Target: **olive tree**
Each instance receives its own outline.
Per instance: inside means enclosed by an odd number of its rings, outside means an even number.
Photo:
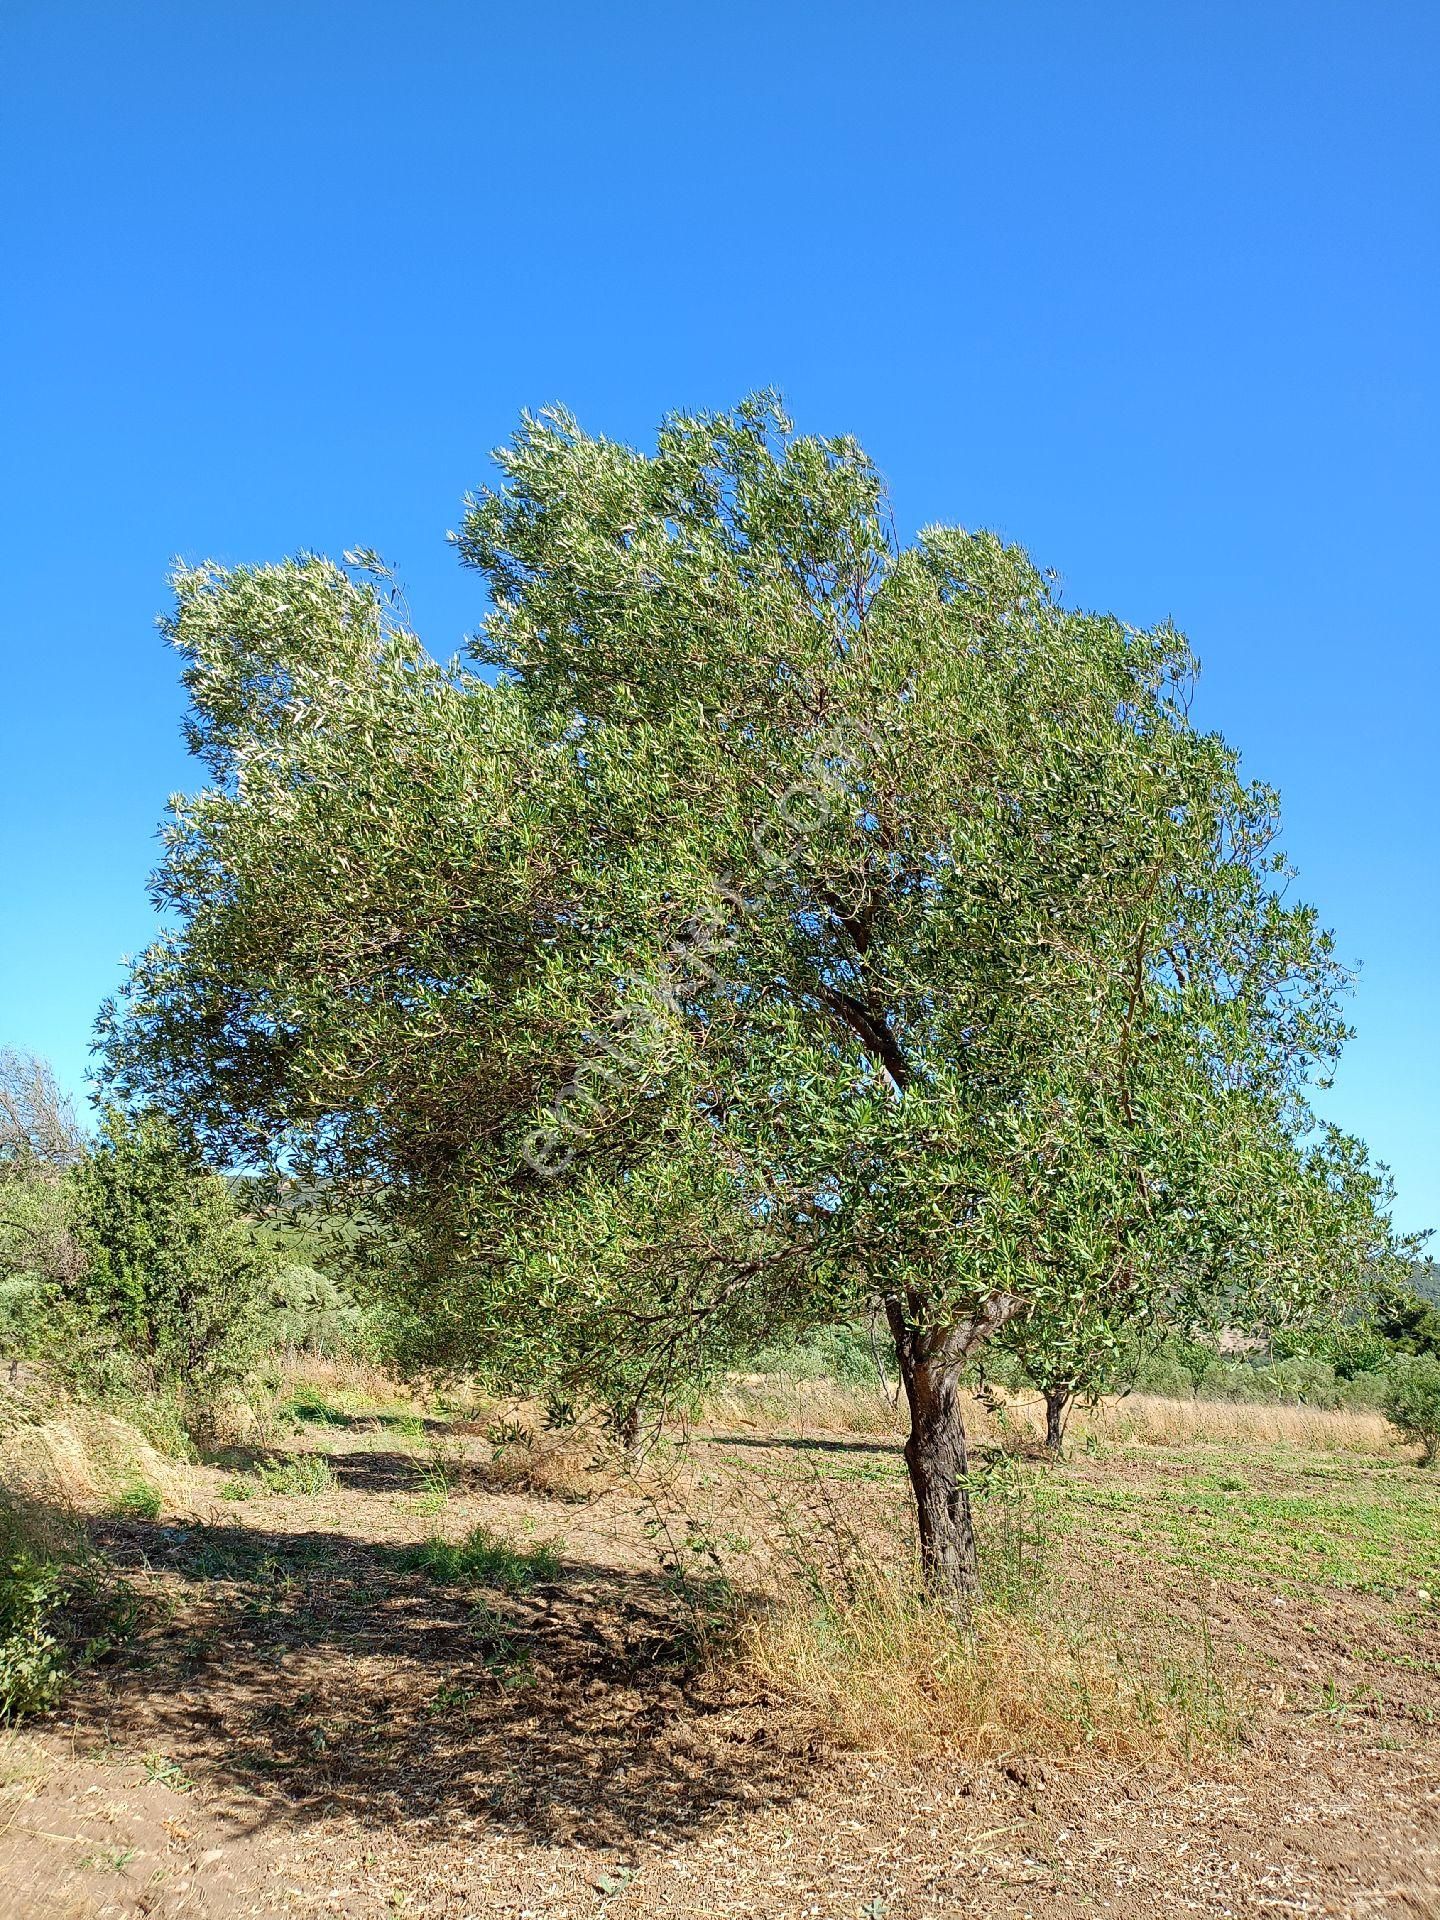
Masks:
[[[1307,1079],[1339,1046],[1341,970],[1311,908],[1288,901],[1273,793],[1241,781],[1232,749],[1188,719],[1193,662],[1180,634],[1066,608],[1051,579],[995,536],[939,526],[900,541],[876,470],[853,440],[799,437],[764,396],[726,415],[668,418],[652,454],[586,434],[565,414],[526,417],[455,537],[490,598],[470,663],[431,660],[381,578],[311,557],[269,568],[181,570],[168,632],[184,659],[192,741],[212,784],[173,805],[155,898],[171,924],[101,1023],[115,1086],[170,1106],[230,1159],[269,1157],[369,1200],[402,1255],[394,1262],[441,1348],[575,1381],[615,1405],[653,1401],[737,1344],[884,1310],[911,1412],[907,1453],[926,1577],[960,1606],[976,1578],[960,1388],[966,1361],[1020,1316],[1043,1325],[1080,1273],[1114,1322],[1140,1319],[1242,1238],[1253,1252],[1232,1316],[1300,1298],[1311,1276],[1286,1246],[1289,1144],[1308,1129]]]
[[[1057,1275],[1057,1289],[1042,1311],[1020,1315],[1003,1329],[998,1342],[1024,1381],[1041,1395],[1046,1408],[1046,1448],[1059,1455],[1071,1406],[1128,1385],[1145,1351],[1167,1335],[1188,1338],[1234,1325],[1261,1328],[1272,1339],[1314,1338],[1320,1326],[1337,1326],[1377,1292],[1388,1295],[1407,1273],[1420,1238],[1396,1235],[1390,1222],[1394,1186],[1387,1168],[1372,1163],[1361,1141],[1331,1124],[1300,1140],[1276,1131],[1270,1142],[1270,1164],[1232,1203],[1224,1237],[1206,1249],[1203,1268],[1173,1275],[1171,1289],[1156,1289],[1135,1313],[1105,1283],[1105,1276],[1077,1266]]]

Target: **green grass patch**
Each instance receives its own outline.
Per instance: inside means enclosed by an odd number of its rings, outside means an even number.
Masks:
[[[266,1492],[274,1495],[297,1496],[315,1496],[333,1491],[337,1484],[336,1476],[329,1462],[321,1455],[303,1453],[265,1462],[257,1469],[257,1478]]]
[[[381,1413],[373,1416],[376,1425],[405,1438],[423,1439],[426,1429],[422,1416],[410,1410],[396,1413]]]
[[[123,1486],[115,1501],[114,1510],[120,1517],[151,1520],[159,1519],[162,1510],[162,1499],[157,1489],[139,1477],[133,1477]]]
[[[1297,1474],[1291,1466],[1283,1486],[1254,1486],[1233,1473],[1189,1472],[1141,1485],[1093,1482],[1056,1474],[1049,1489],[1058,1528],[1107,1537],[1112,1545],[1146,1554],[1200,1574],[1296,1591],[1316,1587],[1395,1596],[1413,1587],[1440,1587],[1440,1489],[1425,1483],[1418,1474],[1372,1473]]]
[[[318,1394],[305,1393],[296,1395],[276,1409],[281,1418],[299,1424],[337,1427],[351,1425],[351,1417],[344,1412],[331,1406]]]
[[[434,1536],[402,1555],[401,1565],[408,1570],[422,1571],[441,1584],[485,1586],[512,1593],[525,1592],[558,1576],[560,1561],[554,1543],[539,1543],[532,1547],[517,1547],[481,1524],[456,1543]]]

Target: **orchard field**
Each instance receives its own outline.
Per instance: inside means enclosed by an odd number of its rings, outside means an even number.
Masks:
[[[985,1626],[965,1653],[938,1646],[932,1619],[884,1579],[906,1534],[908,1493],[894,1412],[880,1392],[824,1381],[733,1380],[697,1419],[632,1465],[583,1429],[546,1430],[533,1406],[415,1399],[363,1368],[314,1365],[294,1376],[266,1429],[196,1465],[167,1461],[120,1423],[57,1415],[12,1434],[6,1469],[38,1500],[46,1488],[124,1583],[137,1615],[125,1644],[81,1675],[54,1715],[6,1734],[0,1764],[0,1901],[7,1916],[476,1915],[972,1916],[1433,1914],[1440,1909],[1440,1485],[1376,1414],[1133,1397],[1075,1417],[1063,1461],[1045,1459],[1031,1406],[1013,1405],[1002,1424],[976,1407],[980,1528],[992,1577]]]
[[[207,783],[171,798],[149,891],[158,929],[95,1017],[89,1121],[39,1057],[0,1046],[0,1667],[6,1895],[13,1915],[854,1916],[1436,1913],[1440,1298],[1424,1232],[1398,1226],[1392,1172],[1329,1114],[1353,974],[1284,854],[1278,795],[1193,716],[1197,663],[1182,633],[1069,605],[1056,574],[995,533],[939,524],[902,538],[882,472],[852,437],[803,435],[768,390],[723,413],[668,413],[649,452],[586,430],[563,409],[524,415],[451,537],[483,603],[465,655],[442,661],[414,630],[399,580],[369,549],[255,565],[177,564],[162,631],[180,660],[185,740]]]

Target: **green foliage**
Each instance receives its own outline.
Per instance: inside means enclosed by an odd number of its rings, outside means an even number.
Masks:
[[[0,1723],[6,1724],[49,1708],[58,1697],[69,1669],[58,1630],[65,1599],[65,1579],[54,1562],[12,1539],[0,1541],[5,1555],[0,1568]]]
[[[875,1346],[866,1326],[842,1325],[817,1328],[790,1342],[764,1346],[745,1357],[744,1364],[754,1372],[796,1379],[830,1378],[846,1384],[874,1384],[877,1378]]]
[[[151,1520],[158,1519],[162,1511],[162,1500],[158,1491],[142,1479],[136,1477],[131,1479],[123,1486],[115,1502],[115,1512],[124,1517]]]
[[[0,1186],[0,1353],[30,1357],[43,1350],[55,1331],[55,1307],[65,1288],[82,1271],[84,1258],[74,1234],[69,1189],[63,1181],[13,1179]]]
[[[316,1496],[333,1491],[337,1484],[335,1471],[323,1456],[311,1453],[298,1453],[262,1463],[257,1471],[259,1483],[270,1494],[289,1496]]]
[[[1402,1287],[1393,1287],[1382,1292],[1374,1322],[1375,1330],[1393,1352],[1414,1355],[1429,1355],[1440,1361],[1440,1308],[1426,1296]]]
[[[55,1554],[42,1543],[15,1508],[0,1503],[0,1726],[46,1711],[55,1704],[72,1672],[106,1655],[131,1632],[136,1614],[133,1600],[120,1582],[78,1561]]]
[[[175,1390],[198,1404],[218,1387],[244,1375],[255,1358],[268,1265],[224,1181],[206,1169],[161,1115],[149,1111],[130,1116],[113,1109],[106,1114],[96,1146],[70,1175],[75,1233],[85,1257],[83,1268],[66,1289],[65,1303],[83,1336],[77,1350],[93,1373],[116,1382],[127,1377],[152,1392]]]
[[[1112,1384],[1103,1389],[1175,1399],[1196,1398],[1245,1403],[1307,1405],[1325,1409],[1379,1407],[1386,1377],[1379,1370],[1342,1370],[1319,1353],[1302,1351],[1273,1356],[1263,1350],[1231,1358],[1220,1353],[1212,1343],[1170,1334],[1143,1349],[1131,1348],[1118,1362]],[[1039,1391],[1039,1386],[1004,1346],[986,1353],[982,1383],[1005,1398]]]
[[[516,1594],[556,1579],[560,1562],[555,1546],[544,1542],[528,1548],[514,1546],[481,1524],[470,1531],[460,1543],[433,1537],[403,1555],[402,1564],[409,1569],[423,1571],[437,1581],[448,1584],[485,1586]]]
[[[1127,1376],[1127,1385],[1137,1392],[1173,1398],[1201,1398],[1235,1402],[1307,1405],[1325,1409],[1374,1407],[1379,1405],[1382,1375],[1372,1371],[1343,1372],[1319,1353],[1297,1352],[1273,1357],[1263,1352],[1227,1358],[1208,1345],[1171,1336],[1138,1358]]]
[[[1440,1311],[1424,1291],[1433,1262],[1374,1261],[1365,1276],[1365,1285],[1352,1310],[1337,1319],[1308,1326],[1303,1324],[1277,1330],[1272,1342],[1277,1358],[1309,1355],[1329,1361],[1340,1378],[1349,1380],[1382,1373],[1396,1356],[1427,1354],[1440,1358]]]
[[[268,1289],[267,1333],[272,1342],[287,1349],[327,1357],[358,1353],[367,1345],[367,1318],[360,1304],[342,1284],[311,1266],[289,1262],[275,1272]]]
[[[469,500],[456,544],[491,596],[473,666],[430,657],[384,578],[309,557],[274,567],[180,569],[169,627],[191,701],[187,735],[212,785],[174,804],[154,892],[174,930],[142,956],[100,1028],[114,1085],[195,1129],[219,1164],[266,1163],[350,1209],[404,1313],[408,1357],[615,1411],[667,1396],[744,1353],[854,1322],[881,1301],[898,1339],[948,1367],[985,1328],[1022,1327],[1028,1365],[1085,1381],[1160,1325],[1288,1324],[1334,1308],[1354,1279],[1359,1248],[1393,1259],[1383,1183],[1356,1142],[1316,1127],[1307,1092],[1343,1042],[1342,971],[1312,909],[1291,900],[1274,792],[1240,780],[1234,750],[1189,722],[1194,664],[1182,635],[1068,608],[1025,553],[990,534],[937,526],[900,545],[875,467],[853,440],[798,437],[771,395],[724,414],[667,418],[652,454],[587,435],[564,413],[527,418],[498,458],[500,483]]]
[[[68,1152],[62,1160],[46,1156],[43,1139],[33,1146],[18,1122],[12,1121],[10,1151],[0,1151],[0,1353],[27,1357],[42,1349],[54,1330],[55,1304],[83,1271],[85,1256],[76,1236],[69,1170],[75,1159]],[[0,1101],[4,1095],[3,1073],[0,1073]],[[36,1065],[34,1070],[43,1077],[46,1070]],[[5,1129],[0,1124],[0,1148]]]
[[[1155,1391],[1205,1391],[1217,1397],[1246,1397],[1254,1367],[1225,1368],[1213,1336],[1229,1324],[1261,1328],[1279,1358],[1295,1360],[1293,1387],[1276,1368],[1266,1388],[1253,1397],[1310,1399],[1299,1384],[1308,1358],[1316,1361],[1314,1404],[1337,1404],[1333,1390],[1336,1371],[1359,1374],[1383,1364],[1386,1349],[1364,1317],[1366,1302],[1376,1296],[1393,1303],[1408,1247],[1389,1226],[1394,1187],[1387,1169],[1371,1165],[1361,1143],[1331,1126],[1306,1139],[1270,1142],[1271,1174],[1260,1196],[1276,1215],[1268,1231],[1284,1235],[1273,1244],[1239,1213],[1231,1222],[1232,1236],[1215,1243],[1193,1286],[1174,1290],[1189,1324],[1175,1326],[1175,1304],[1158,1291],[1138,1303],[1114,1296],[1081,1264],[1060,1268],[1061,1285],[1042,1310],[1021,1314],[1000,1331],[999,1344],[1013,1357],[1020,1378],[1035,1389],[1090,1398],[1131,1385]],[[1276,1288],[1267,1270],[1279,1261],[1285,1280]]]
[[[1401,1357],[1392,1362],[1381,1407],[1387,1418],[1407,1440],[1422,1445],[1424,1462],[1430,1464],[1440,1457],[1440,1359],[1430,1352],[1417,1355]]]

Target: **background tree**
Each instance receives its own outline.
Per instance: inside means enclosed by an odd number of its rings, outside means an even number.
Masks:
[[[83,1269],[84,1256],[74,1232],[66,1176],[84,1154],[85,1139],[48,1063],[18,1050],[0,1047],[0,1354],[12,1361],[32,1353],[57,1293],[76,1281]]]
[[[1440,1457],[1440,1358],[1429,1352],[1415,1355],[1402,1355],[1392,1361],[1382,1404],[1386,1416],[1404,1438],[1422,1446],[1422,1464],[1431,1465]]]
[[[33,1178],[57,1178],[78,1161],[84,1150],[84,1135],[74,1115],[72,1102],[61,1091],[49,1063],[17,1049],[0,1046],[0,1181]]]
[[[1264,1315],[1314,1282],[1283,1244],[1288,1145],[1308,1129],[1307,1076],[1338,1048],[1340,970],[1311,909],[1286,902],[1273,793],[1239,782],[1231,750],[1187,721],[1192,662],[1179,634],[1066,609],[1025,555],[990,536],[934,527],[907,547],[894,537],[877,472],[853,441],[798,438],[764,397],[728,415],[669,419],[653,455],[587,436],[565,415],[528,419],[499,459],[502,485],[469,501],[457,544],[488,585],[493,609],[473,652],[499,683],[429,659],[382,590],[313,558],[273,569],[182,571],[171,628],[191,697],[190,739],[214,784],[174,809],[155,892],[172,925],[101,1022],[116,1086],[166,1105],[228,1158],[268,1154],[367,1198],[399,1237],[439,1348],[552,1372],[577,1369],[600,1394],[666,1391],[729,1342],[802,1330],[883,1306],[911,1411],[907,1449],[926,1575],[960,1605],[976,1574],[958,1384],[970,1354],[1022,1312],[1041,1322],[1083,1270],[1105,1315],[1133,1321],[1244,1238],[1234,1312]]]
[[[1416,1287],[1417,1271],[1422,1282],[1428,1279],[1433,1263],[1412,1262],[1405,1276],[1384,1275],[1376,1289],[1375,1310],[1370,1325],[1389,1351],[1415,1355],[1428,1353],[1440,1360],[1440,1310],[1432,1295],[1422,1294]]]
[[[105,1114],[94,1148],[71,1174],[71,1207],[84,1265],[63,1291],[62,1301],[92,1371],[116,1371],[152,1392],[173,1392],[201,1407],[214,1387],[240,1376],[253,1355],[271,1269],[224,1180],[204,1166],[163,1116],[144,1110],[130,1117],[113,1108]]]
[[[1143,1316],[1132,1313],[1085,1269],[1072,1270],[1043,1311],[1020,1315],[1003,1330],[999,1343],[1025,1381],[1045,1399],[1047,1448],[1058,1455],[1073,1400],[1089,1401],[1130,1382],[1147,1348],[1168,1336],[1189,1340],[1233,1326],[1262,1334],[1279,1349],[1308,1351],[1371,1301],[1391,1299],[1410,1267],[1416,1242],[1396,1236],[1389,1221],[1394,1189],[1387,1169],[1371,1164],[1362,1142],[1330,1125],[1301,1141],[1272,1131],[1267,1161],[1251,1159],[1259,1175],[1233,1202],[1224,1237],[1211,1242],[1203,1267],[1147,1299]],[[1247,1197],[1258,1217],[1244,1219]],[[1255,1313],[1264,1301],[1268,1319]]]

